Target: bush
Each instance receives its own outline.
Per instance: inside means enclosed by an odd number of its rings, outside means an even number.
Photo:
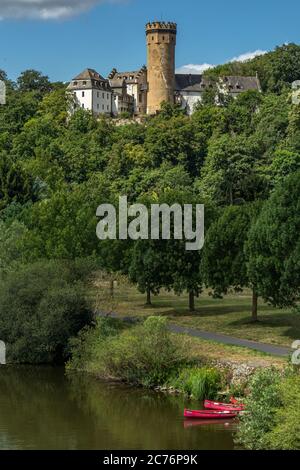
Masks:
[[[236,440],[247,449],[257,450],[266,448],[266,435],[275,426],[275,412],[281,405],[280,386],[280,373],[276,370],[272,368],[270,369],[260,369],[252,378],[249,385],[250,389],[249,395],[245,401],[247,413],[240,418],[241,421]]]
[[[86,326],[79,332],[77,336],[70,339],[69,342],[70,359],[66,365],[67,370],[91,370],[93,364],[97,355],[97,351],[102,348],[103,343],[107,338],[115,336],[120,333],[120,332],[124,327],[123,323],[119,320],[108,317],[101,317],[96,320],[96,324],[93,326]]]
[[[102,322],[98,323],[94,333],[90,332],[78,340],[84,343],[80,345],[81,354],[86,360],[86,370],[108,378],[114,378],[135,384],[139,384],[150,387],[165,383],[170,374],[182,364],[186,357],[184,348],[176,336],[168,332],[166,319],[161,317],[150,317],[142,324],[130,327],[118,332],[114,331],[105,337],[101,334]],[[78,363],[78,355],[74,341],[72,359],[68,367],[75,368]]]
[[[66,348],[69,338],[75,335],[92,320],[92,315],[86,301],[83,284],[74,277],[71,263],[41,261],[28,266],[21,266],[17,272],[10,272],[4,278],[0,287],[0,338],[6,342],[9,362],[30,363],[45,363],[60,362],[65,359],[67,355]]]
[[[281,397],[282,405],[277,411],[275,415],[275,426],[265,438],[266,446],[267,447],[274,450],[300,450],[300,377],[295,375],[284,379],[280,385],[279,392]]]
[[[168,383],[174,387],[174,388],[185,393],[185,394],[198,400],[211,399],[216,399],[218,391],[222,388],[222,378],[220,373],[217,369],[205,367],[200,368],[194,367],[190,367],[182,370],[177,378]]]
[[[167,328],[167,319],[160,317],[149,317],[144,323],[124,331],[121,335],[111,340],[104,350],[102,355],[106,368],[107,373],[132,383],[137,383],[151,387],[151,386],[163,384],[172,371],[180,365],[185,359],[185,354],[182,345],[180,345],[176,336],[171,334]]]

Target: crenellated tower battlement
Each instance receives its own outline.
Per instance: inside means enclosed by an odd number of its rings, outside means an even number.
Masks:
[[[146,26],[146,34],[150,34],[156,32],[163,32],[176,34],[177,32],[177,24],[172,22],[149,22]]]

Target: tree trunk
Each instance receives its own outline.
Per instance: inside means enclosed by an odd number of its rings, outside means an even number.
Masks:
[[[253,322],[257,322],[258,320],[258,296],[255,290],[256,289],[253,289],[252,298],[252,320]]]
[[[114,281],[112,278],[110,281],[110,297],[113,298],[114,298]]]
[[[190,291],[189,294],[189,308],[190,312],[194,312],[195,310],[195,295],[194,291]]]
[[[147,306],[151,306],[152,305],[151,300],[151,291],[149,287],[147,290],[147,297],[146,304]]]

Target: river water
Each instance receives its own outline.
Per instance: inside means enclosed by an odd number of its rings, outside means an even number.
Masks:
[[[83,374],[66,376],[63,368],[31,367],[0,367],[0,449],[38,449],[133,450],[172,450],[233,449],[233,435],[237,424],[222,422],[218,423],[186,422],[182,417],[184,406],[199,407],[196,403],[191,403],[180,398],[142,389],[133,388],[117,384],[105,383]]]

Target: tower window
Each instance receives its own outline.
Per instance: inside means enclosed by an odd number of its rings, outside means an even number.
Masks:
[[[83,90],[82,92],[82,97],[86,96],[85,95],[85,92]]]

